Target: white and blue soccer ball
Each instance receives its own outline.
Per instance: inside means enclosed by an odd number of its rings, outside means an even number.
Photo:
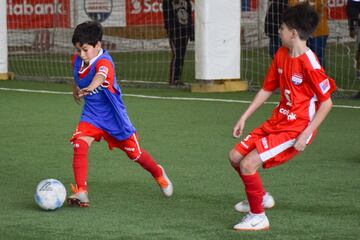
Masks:
[[[45,179],[40,182],[37,186],[35,194],[35,201],[39,207],[45,210],[55,210],[61,207],[63,204],[66,198],[66,190],[63,184],[59,181],[55,179]]]

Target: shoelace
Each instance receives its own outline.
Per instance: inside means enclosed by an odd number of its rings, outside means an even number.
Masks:
[[[247,223],[251,221],[254,217],[257,217],[251,214],[247,214],[241,221],[242,222]]]

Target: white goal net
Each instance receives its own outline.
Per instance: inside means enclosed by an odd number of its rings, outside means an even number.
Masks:
[[[58,81],[70,79],[72,75],[70,60],[74,50],[71,41],[72,31],[77,24],[91,19],[100,21],[104,27],[103,47],[109,50],[115,61],[117,74],[120,81],[140,82],[156,82],[166,84],[169,79],[169,69],[171,64],[172,52],[164,25],[163,0],[78,0],[7,0],[7,23],[9,59],[9,71],[14,72],[17,78],[39,80],[54,80]],[[249,81],[250,87],[257,88],[261,85],[271,59],[268,52],[269,41],[264,32],[264,23],[269,1],[265,0],[242,0],[241,5],[241,50],[241,79]],[[329,31],[325,53],[325,67],[328,74],[333,77],[340,88],[350,90],[355,90],[359,89],[359,83],[356,79],[355,58],[356,45],[355,40],[349,37],[345,7],[347,0],[326,0],[328,5]],[[191,83],[195,81],[195,58],[193,42],[189,42],[187,48],[181,77],[185,83]],[[191,0],[192,6],[197,0]]]

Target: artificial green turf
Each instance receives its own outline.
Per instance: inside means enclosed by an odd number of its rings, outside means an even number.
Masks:
[[[88,179],[91,207],[87,209],[72,208],[65,206],[54,212],[41,211],[35,204],[33,196],[37,183],[44,178],[56,178],[63,182],[67,188],[72,181],[72,148],[68,141],[77,123],[81,107],[73,102],[71,95],[58,95],[34,93],[23,93],[0,90],[0,112],[1,116],[0,161],[0,198],[2,205],[0,209],[0,239],[291,239],[358,239],[360,207],[359,203],[360,189],[359,129],[360,109],[334,108],[319,130],[319,134],[306,151],[285,165],[261,172],[265,187],[274,195],[276,202],[275,208],[267,212],[272,230],[264,232],[236,232],[230,229],[244,216],[233,211],[233,205],[245,197],[240,179],[231,168],[227,160],[227,152],[237,141],[231,137],[232,126],[248,104],[194,101],[147,99],[125,96],[124,100],[130,116],[140,135],[140,144],[152,154],[166,169],[174,184],[175,193],[171,199],[164,198],[149,174],[127,159],[120,150],[108,151],[105,142],[95,144],[91,147]],[[254,95],[250,93],[208,94],[192,94],[184,90],[172,89],[136,89],[124,88],[123,93],[164,96],[205,97],[250,100]],[[22,88],[70,91],[70,85],[48,84],[11,81],[0,82],[1,88]],[[264,105],[247,123],[246,130],[250,131],[268,117],[274,105]],[[335,99],[335,103],[360,106],[360,101],[346,99]]]

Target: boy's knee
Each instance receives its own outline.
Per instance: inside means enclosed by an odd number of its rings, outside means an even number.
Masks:
[[[237,151],[235,149],[231,149],[233,150],[230,150],[228,157],[231,164],[234,165],[238,165],[240,164],[240,160],[241,160],[243,156]]]
[[[240,169],[242,173],[247,173],[252,171],[252,166],[251,162],[247,160],[244,160],[240,162]]]
[[[240,169],[241,173],[246,174],[252,174],[256,172],[257,170],[261,165],[261,160],[259,163],[256,158],[252,158],[248,156],[241,161],[240,162]]]
[[[75,153],[81,153],[79,154],[86,153],[87,153],[89,146],[88,141],[87,143],[86,139],[78,138],[72,141],[73,148]]]

